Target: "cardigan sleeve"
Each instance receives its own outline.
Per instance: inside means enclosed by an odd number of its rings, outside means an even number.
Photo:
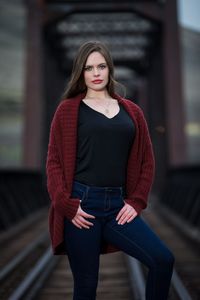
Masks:
[[[155,172],[155,161],[152,144],[147,124],[145,118],[141,109],[139,109],[139,115],[138,119],[139,125],[140,143],[141,145],[140,150],[142,153],[141,163],[139,177],[137,182],[136,187],[133,192],[129,197],[129,199],[124,199],[126,203],[130,204],[136,210],[138,214],[147,206],[148,195],[151,189],[153,183]]]
[[[73,219],[76,214],[78,207],[80,203],[80,199],[76,198],[71,198],[67,190],[65,185],[64,174],[62,167],[61,160],[61,156],[60,156],[58,143],[61,142],[60,133],[58,111],[55,114],[51,124],[49,140],[47,156],[46,165],[47,184],[47,188],[53,207],[57,213],[69,219],[69,220]]]

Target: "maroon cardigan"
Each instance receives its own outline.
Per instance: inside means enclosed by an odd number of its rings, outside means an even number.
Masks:
[[[71,197],[72,186],[76,160],[77,134],[77,126],[79,106],[82,99],[84,98],[85,94],[81,94],[76,97],[64,100],[58,105],[51,124],[46,165],[47,181],[47,187],[51,202],[49,214],[49,227],[53,250],[54,254],[65,254],[63,239],[64,223],[64,217],[72,220],[77,211],[81,199]],[[119,104],[122,104],[133,120],[136,127],[136,133],[134,142],[128,159],[126,185],[127,199],[124,199],[127,203],[134,207],[138,214],[147,206],[147,200],[149,192],[151,188],[154,176],[154,168],[155,164],[153,150],[147,126],[142,110],[134,103],[115,94],[113,98],[117,99]],[[103,240],[102,243],[101,253],[107,253],[120,250]]]

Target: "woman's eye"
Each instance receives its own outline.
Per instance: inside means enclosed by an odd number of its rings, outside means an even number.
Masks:
[[[92,69],[92,67],[90,66],[86,67],[83,69],[86,71],[91,71]]]
[[[106,68],[106,65],[100,65],[100,69],[102,69]]]

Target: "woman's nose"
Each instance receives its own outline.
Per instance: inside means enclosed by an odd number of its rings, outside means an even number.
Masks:
[[[94,68],[94,76],[98,76],[99,74],[99,69],[98,68]]]

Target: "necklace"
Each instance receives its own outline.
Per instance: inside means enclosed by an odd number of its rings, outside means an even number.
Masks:
[[[94,101],[96,105],[102,107],[104,112],[105,112],[105,114],[109,115],[110,114],[109,107],[111,103],[111,98],[107,101],[106,106],[100,104],[95,101],[95,98],[91,97],[87,97],[86,99],[93,99],[93,103]]]

